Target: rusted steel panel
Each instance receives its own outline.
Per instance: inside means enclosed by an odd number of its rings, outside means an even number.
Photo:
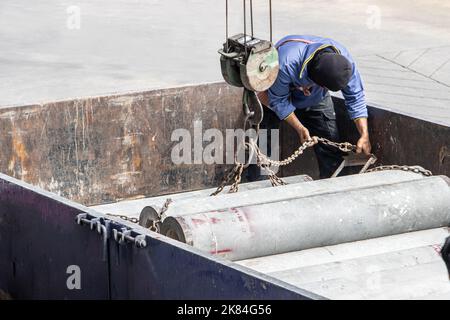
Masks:
[[[202,121],[202,132],[213,127],[223,131],[242,127],[241,102],[242,90],[222,83],[200,85],[102,97],[81,99],[36,105],[0,109],[0,171],[12,176],[87,205],[91,205],[117,201],[126,198],[139,198],[216,186],[222,177],[225,166],[201,164],[174,164],[171,159],[172,147],[179,142],[170,142],[173,130],[183,128],[188,130],[194,140],[194,121]],[[436,174],[450,175],[450,128],[445,126],[369,106],[371,140],[380,164],[398,164],[421,165]],[[318,179],[317,165],[313,151],[309,150],[292,164],[280,170],[283,176],[304,173]],[[356,128],[348,118],[343,101],[335,98],[337,118],[343,140],[355,143],[357,139]],[[298,146],[297,135],[285,123],[281,131],[281,153],[283,158],[291,154]]]
[[[430,170],[436,175],[445,175],[450,176],[450,127],[398,113],[375,107],[369,106],[369,132],[372,145],[372,151],[378,158],[376,165],[388,165],[392,164],[409,165],[419,165]],[[343,100],[333,97],[339,129],[341,136],[341,140],[356,143],[358,138],[358,133],[355,126],[348,116]],[[318,169],[313,151],[308,149],[304,155],[295,161],[292,165],[282,168],[282,175],[307,174],[314,178],[318,178]],[[281,149],[283,158],[289,156],[298,146],[299,141],[295,132],[286,125],[282,125],[281,134],[282,141]]]
[[[102,97],[80,99],[35,105],[0,109],[0,143],[2,150],[0,157],[0,172],[12,176],[87,205],[116,201],[121,198],[149,196],[197,189],[215,185],[221,177],[224,167],[204,164],[192,164],[174,165],[171,160],[171,149],[177,142],[171,142],[172,131],[181,128],[189,129],[193,137],[193,122],[201,119],[203,128],[231,129],[241,125],[241,90],[221,83],[218,83]]]
[[[370,107],[369,112],[370,118],[371,134],[374,146],[374,151],[379,160],[379,164],[395,164],[418,165],[422,166],[427,169],[431,170],[433,174],[450,176],[450,155],[448,152],[450,149],[450,127],[377,108]]]

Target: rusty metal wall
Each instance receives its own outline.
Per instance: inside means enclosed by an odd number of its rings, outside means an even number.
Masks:
[[[203,129],[216,128],[222,131],[242,127],[241,89],[231,87],[223,83],[213,83],[191,86],[94,98],[79,99],[38,105],[4,108],[0,108],[0,172],[4,173],[86,205],[91,205],[117,201],[122,199],[158,195],[216,186],[226,168],[222,165],[191,164],[175,165],[171,160],[171,149],[178,142],[171,142],[171,134],[174,129],[187,128],[193,137],[194,121],[202,120]],[[450,128],[433,123],[369,106],[371,140],[380,164],[419,164],[437,174],[450,175]],[[317,164],[312,150],[307,150],[303,156],[288,167],[282,168],[282,175],[292,175],[302,173],[318,178]],[[349,120],[342,100],[334,99],[342,139],[355,143],[357,138],[355,125]],[[281,148],[283,157],[289,156],[298,145],[297,135],[285,125],[281,131],[282,143]]]
[[[193,121],[201,120],[204,128],[231,129],[241,125],[241,90],[221,83],[209,84],[102,97],[78,99],[38,105],[0,108],[0,172],[27,182],[86,205],[111,202],[124,198],[157,195],[214,186],[224,170],[223,166],[199,164],[185,165],[174,165],[170,158],[172,146],[178,142],[171,142],[171,131],[180,128],[186,128],[193,134]]]
[[[419,165],[432,171],[433,174],[450,176],[450,127],[385,110],[373,107],[369,107],[369,123],[371,130],[371,138],[373,142],[374,152],[377,156],[379,160],[379,164],[396,164]]]
[[[433,174],[450,176],[450,127],[375,107],[369,105],[369,135],[373,147],[372,151],[378,158],[377,165],[389,165],[393,164],[408,165],[419,165],[432,171]],[[343,100],[338,98],[333,98],[339,130],[341,135],[341,140],[356,143],[359,135],[354,124],[349,118]],[[316,179],[318,178],[318,168],[313,150],[309,149],[298,159],[292,164],[282,169],[282,174],[286,176],[304,173]],[[281,130],[282,148],[282,158],[288,157],[298,146],[297,134],[285,123]]]

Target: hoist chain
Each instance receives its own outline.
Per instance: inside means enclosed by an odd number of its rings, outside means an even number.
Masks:
[[[230,188],[229,193],[237,192],[238,190],[238,186],[241,180],[241,176],[244,169],[244,164],[238,163],[236,163],[234,167],[226,174],[225,174],[223,179],[222,180],[222,181],[216,190],[209,196],[214,196],[218,194],[223,191],[224,187],[225,188],[232,180],[233,182]]]
[[[157,220],[152,221],[152,225],[148,228],[151,230],[157,232],[159,231],[159,227],[158,224],[162,221],[162,217],[164,213],[168,210],[169,205],[172,203],[172,199],[168,198],[163,205],[159,213],[158,212],[159,219]],[[129,217],[124,215],[118,214],[116,214],[106,213],[107,216],[111,216],[120,218],[126,221],[133,223],[139,223],[139,219],[135,217]]]
[[[167,211],[169,206],[173,201],[171,198],[167,198],[159,213],[159,217],[161,218],[166,211]]]
[[[259,120],[256,129],[256,138],[249,138],[248,142],[244,141],[243,146],[250,152],[248,163],[244,164],[239,163],[235,160],[235,167],[225,175],[221,183],[215,192],[211,194],[212,196],[220,193],[232,180],[233,182],[231,186],[229,192],[237,192],[243,170],[249,166],[253,156],[256,155],[256,165],[265,170],[273,187],[287,184],[275,174],[271,167],[278,167],[285,166],[291,163],[297,158],[304,153],[305,150],[319,143],[336,148],[345,153],[356,152],[357,146],[347,142],[334,142],[325,138],[314,136],[309,140],[303,143],[288,157],[282,160],[272,160],[262,152],[258,145],[259,125]],[[400,170],[412,172],[426,176],[431,176],[432,172],[419,166],[393,165],[377,166],[364,172],[370,172],[390,170]],[[252,125],[252,118],[256,114],[248,111],[245,107],[244,112],[245,117],[244,124],[244,132],[248,124]],[[259,104],[260,102],[258,96],[255,96]]]
[[[134,223],[138,223],[139,221],[139,219],[134,217],[129,217],[124,215],[116,214],[106,213],[107,216],[112,216],[120,218],[126,221],[128,221]]]
[[[389,170],[399,170],[411,172],[419,174],[421,174],[428,177],[433,175],[432,172],[420,166],[416,166],[398,165],[383,165],[385,166],[380,166],[367,170],[366,172],[386,171]]]
[[[333,142],[325,138],[321,138],[317,137],[317,141],[322,143],[322,144],[335,147],[344,152],[355,152],[357,147],[354,145],[348,142],[340,142],[342,143]]]

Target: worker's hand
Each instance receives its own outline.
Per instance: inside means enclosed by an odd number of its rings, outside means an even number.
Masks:
[[[300,91],[302,91],[304,95],[308,97],[309,96],[311,96],[311,91],[310,91],[312,87],[310,85],[309,87],[305,86],[301,86],[300,88],[299,86]]]
[[[362,136],[361,136],[356,145],[356,153],[362,153],[362,152],[367,155],[369,155],[371,151],[371,144],[368,135],[364,135]]]
[[[307,141],[311,140],[311,137],[309,131],[306,127],[302,126],[298,131],[298,136],[299,134],[300,141],[302,144]]]

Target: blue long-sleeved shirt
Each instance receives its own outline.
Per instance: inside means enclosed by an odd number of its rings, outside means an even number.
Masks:
[[[333,50],[345,56],[351,63],[353,67],[353,73],[347,86],[341,91],[344,97],[346,106],[351,119],[367,117],[367,110],[363,85],[361,78],[354,61],[346,48],[337,42],[331,39],[314,36],[302,35],[291,35],[283,38],[276,45],[278,49],[280,70],[277,79],[268,92],[270,107],[277,115],[280,119],[284,119],[297,109],[304,109],[315,105],[321,102],[325,97],[328,90],[315,84],[308,76],[308,63],[317,51],[323,49]],[[305,96],[299,87],[310,87],[311,96]],[[296,41],[292,41],[292,39],[302,39],[302,42]]]

